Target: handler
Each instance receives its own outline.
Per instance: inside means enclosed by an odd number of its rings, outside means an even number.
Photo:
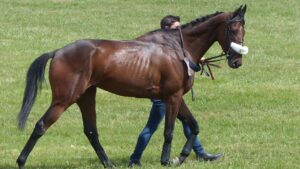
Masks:
[[[166,107],[164,103],[160,100],[153,100],[155,99],[151,100],[153,103],[148,120],[148,121],[145,127],[140,134],[138,138],[136,146],[134,151],[130,158],[128,167],[133,167],[134,165],[139,166],[141,166],[140,160],[143,152],[145,149],[155,131],[156,131],[159,124],[163,118],[165,114]],[[202,161],[212,161],[216,160],[222,156],[222,154],[210,154],[204,151],[204,149],[199,140],[198,137],[197,137],[193,146],[193,149],[196,155],[197,160]],[[160,25],[162,29],[177,29],[180,25],[180,18],[179,16],[167,15],[161,20]],[[187,139],[191,136],[191,131],[188,125],[181,121],[183,125],[184,133]]]

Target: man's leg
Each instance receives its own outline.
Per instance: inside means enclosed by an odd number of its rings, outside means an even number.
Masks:
[[[193,149],[196,155],[200,154],[204,152],[204,150],[203,146],[202,146],[200,141],[198,137],[197,136],[193,146]],[[191,133],[190,127],[186,124],[187,123],[182,122],[184,134],[187,139],[190,137]]]
[[[165,109],[166,107],[164,103],[160,100],[152,100],[153,103],[148,120],[148,121],[145,127],[140,134],[134,151],[130,158],[129,164],[129,168],[130,167],[134,165],[140,165],[140,159],[142,155],[142,154],[149,142],[151,138],[151,137],[156,130],[159,124],[163,118],[165,114]]]
[[[197,159],[200,161],[212,161],[216,160],[222,156],[222,154],[210,154],[204,151],[204,149],[199,140],[197,136],[193,145],[193,149],[196,154]],[[178,116],[178,119],[182,122],[183,126],[184,133],[186,138],[189,139],[191,136],[191,132],[192,134],[191,127],[193,126],[189,126],[187,122],[188,122],[185,116],[183,115],[191,114],[190,110],[189,110],[184,101],[183,100],[182,106],[180,110],[181,111]]]
[[[196,155],[197,160],[202,161],[212,161],[216,160],[222,156],[222,154],[212,154],[205,152],[203,146],[202,146],[200,141],[198,137],[197,136],[193,146],[193,149]],[[183,121],[181,121],[182,123],[185,136],[188,139],[190,137],[191,133],[190,127]]]

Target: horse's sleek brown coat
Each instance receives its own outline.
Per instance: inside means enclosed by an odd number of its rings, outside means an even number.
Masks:
[[[229,46],[230,42],[242,43],[244,35],[244,15],[246,10],[246,6],[240,8],[231,13],[217,13],[203,17],[181,27],[184,45],[185,55],[183,55],[179,33],[177,30],[157,30],[146,34],[133,40],[127,41],[95,40],[80,40],[52,52],[44,54],[35,60],[30,67],[27,76],[27,83],[21,111],[19,115],[19,127],[23,128],[32,106],[36,97],[38,85],[42,82],[47,61],[52,58],[49,73],[49,79],[52,91],[52,101],[50,107],[38,122],[32,134],[17,160],[19,167],[23,168],[27,158],[37,141],[71,104],[77,103],[81,111],[84,125],[84,132],[90,141],[100,160],[105,167],[111,167],[113,166],[107,157],[98,139],[98,134],[96,124],[95,97],[97,87],[119,95],[142,98],[158,98],[163,100],[167,104],[164,135],[165,139],[162,152],[161,161],[163,165],[169,164],[171,146],[174,124],[176,117],[182,118],[190,126],[192,133],[190,139],[186,142],[179,159],[179,163],[182,163],[189,154],[199,129],[196,121],[188,109],[182,98],[182,97],[192,86],[194,76],[189,77],[187,73],[187,68],[182,59],[186,56],[192,62],[199,64],[201,58],[214,42],[218,41],[222,48],[227,54],[228,64],[231,68],[237,68],[242,65],[242,56],[231,50]]]

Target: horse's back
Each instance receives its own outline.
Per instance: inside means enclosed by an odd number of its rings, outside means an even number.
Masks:
[[[68,45],[57,51],[50,67],[50,79],[52,79],[53,83],[59,83],[66,82],[68,78],[72,78],[76,77],[78,84],[82,82],[87,86],[95,85],[103,89],[123,96],[146,97],[158,97],[159,93],[161,92],[162,78],[170,75],[174,72],[173,65],[174,62],[178,62],[178,59],[174,50],[164,46],[163,45],[150,42],[144,42],[135,40],[129,41],[95,40],[80,40]]]
[[[176,51],[172,48],[164,46],[163,45],[151,42],[146,42],[135,40],[131,41],[103,41],[99,44],[98,49],[92,61],[99,66],[95,68],[96,72],[92,73],[98,77],[94,78],[98,81],[97,85],[101,88],[120,95],[139,97],[161,97],[160,95],[165,82],[161,80],[176,76],[181,76],[182,70],[179,73],[175,71],[182,66],[181,62],[178,58]]]
[[[163,53],[162,48],[152,43],[146,43],[138,41],[107,41],[103,40],[105,41],[98,42],[97,49],[93,59],[94,68],[92,80],[97,84],[97,86],[104,89],[117,94],[127,96],[144,97],[148,97],[152,94],[151,92],[152,88],[158,88],[161,75],[161,70],[162,66],[160,60],[164,60],[160,57]]]

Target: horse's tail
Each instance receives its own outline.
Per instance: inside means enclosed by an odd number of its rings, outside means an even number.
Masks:
[[[38,89],[42,89],[42,84],[45,79],[44,74],[45,74],[45,70],[48,60],[54,57],[56,51],[52,51],[54,52],[45,53],[40,56],[41,57],[36,58],[29,68],[27,73],[26,82],[26,87],[24,93],[23,101],[21,109],[18,116],[18,125],[19,129],[24,129],[26,121],[28,117],[30,111],[35,101],[37,95]]]

